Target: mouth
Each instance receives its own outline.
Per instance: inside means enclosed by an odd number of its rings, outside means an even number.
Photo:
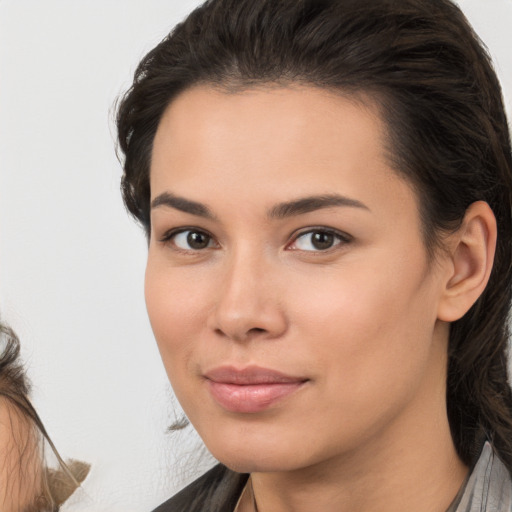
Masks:
[[[253,366],[241,369],[229,366],[225,366],[211,370],[204,375],[207,382],[210,393],[215,401],[222,407],[230,412],[245,413],[255,413],[263,411],[302,388],[309,379],[302,377],[290,376],[274,370]]]

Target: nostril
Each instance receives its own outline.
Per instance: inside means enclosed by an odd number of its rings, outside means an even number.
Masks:
[[[207,321],[207,327],[210,332],[214,333],[217,338],[228,338],[237,341],[247,341],[253,339],[274,339],[282,335],[287,330],[287,323],[286,318],[281,309],[273,304],[266,303],[262,305],[261,301],[245,302],[239,300],[235,303],[232,296],[230,300],[222,301],[212,310]]]
[[[262,328],[251,328],[248,332],[250,335],[251,333],[254,334],[262,333],[266,332],[266,330]]]
[[[246,340],[253,337],[253,336],[257,336],[263,333],[269,332],[263,328],[252,328],[241,333],[235,332],[225,332],[222,328],[218,328],[214,330],[216,334],[223,337],[225,336],[241,341]]]

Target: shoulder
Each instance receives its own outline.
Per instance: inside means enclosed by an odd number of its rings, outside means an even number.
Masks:
[[[512,481],[511,476],[507,468],[493,449],[490,443],[486,442],[466,484],[463,494],[455,512],[512,512]]]
[[[219,464],[186,487],[166,502],[156,508],[153,512],[228,512],[233,510],[245,484],[248,478],[247,474],[236,473]]]

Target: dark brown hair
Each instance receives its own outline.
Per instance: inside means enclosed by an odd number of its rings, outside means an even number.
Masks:
[[[459,8],[448,0],[209,0],[194,11],[139,63],[132,86],[119,104],[117,122],[120,150],[124,156],[122,190],[126,206],[149,234],[150,173],[152,142],[163,112],[176,95],[193,85],[205,83],[231,91],[261,84],[303,84],[336,90],[346,94],[365,94],[377,100],[387,128],[394,168],[414,185],[419,197],[426,247],[431,255],[440,244],[441,233],[458,228],[469,205],[478,200],[487,201],[496,216],[498,227],[498,246],[490,281],[482,296],[464,317],[451,325],[447,385],[447,406],[452,435],[461,459],[469,465],[483,431],[488,436],[508,467],[512,470],[512,397],[507,377],[508,318],[511,300],[512,202],[512,160],[509,134],[499,83],[486,51]]]

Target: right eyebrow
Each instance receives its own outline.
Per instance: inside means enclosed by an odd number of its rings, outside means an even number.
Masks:
[[[215,217],[206,205],[198,202],[189,200],[179,196],[177,196],[169,192],[164,192],[153,199],[151,203],[151,209],[153,209],[164,206],[173,208],[182,212],[201,217],[211,219],[215,219]]]

